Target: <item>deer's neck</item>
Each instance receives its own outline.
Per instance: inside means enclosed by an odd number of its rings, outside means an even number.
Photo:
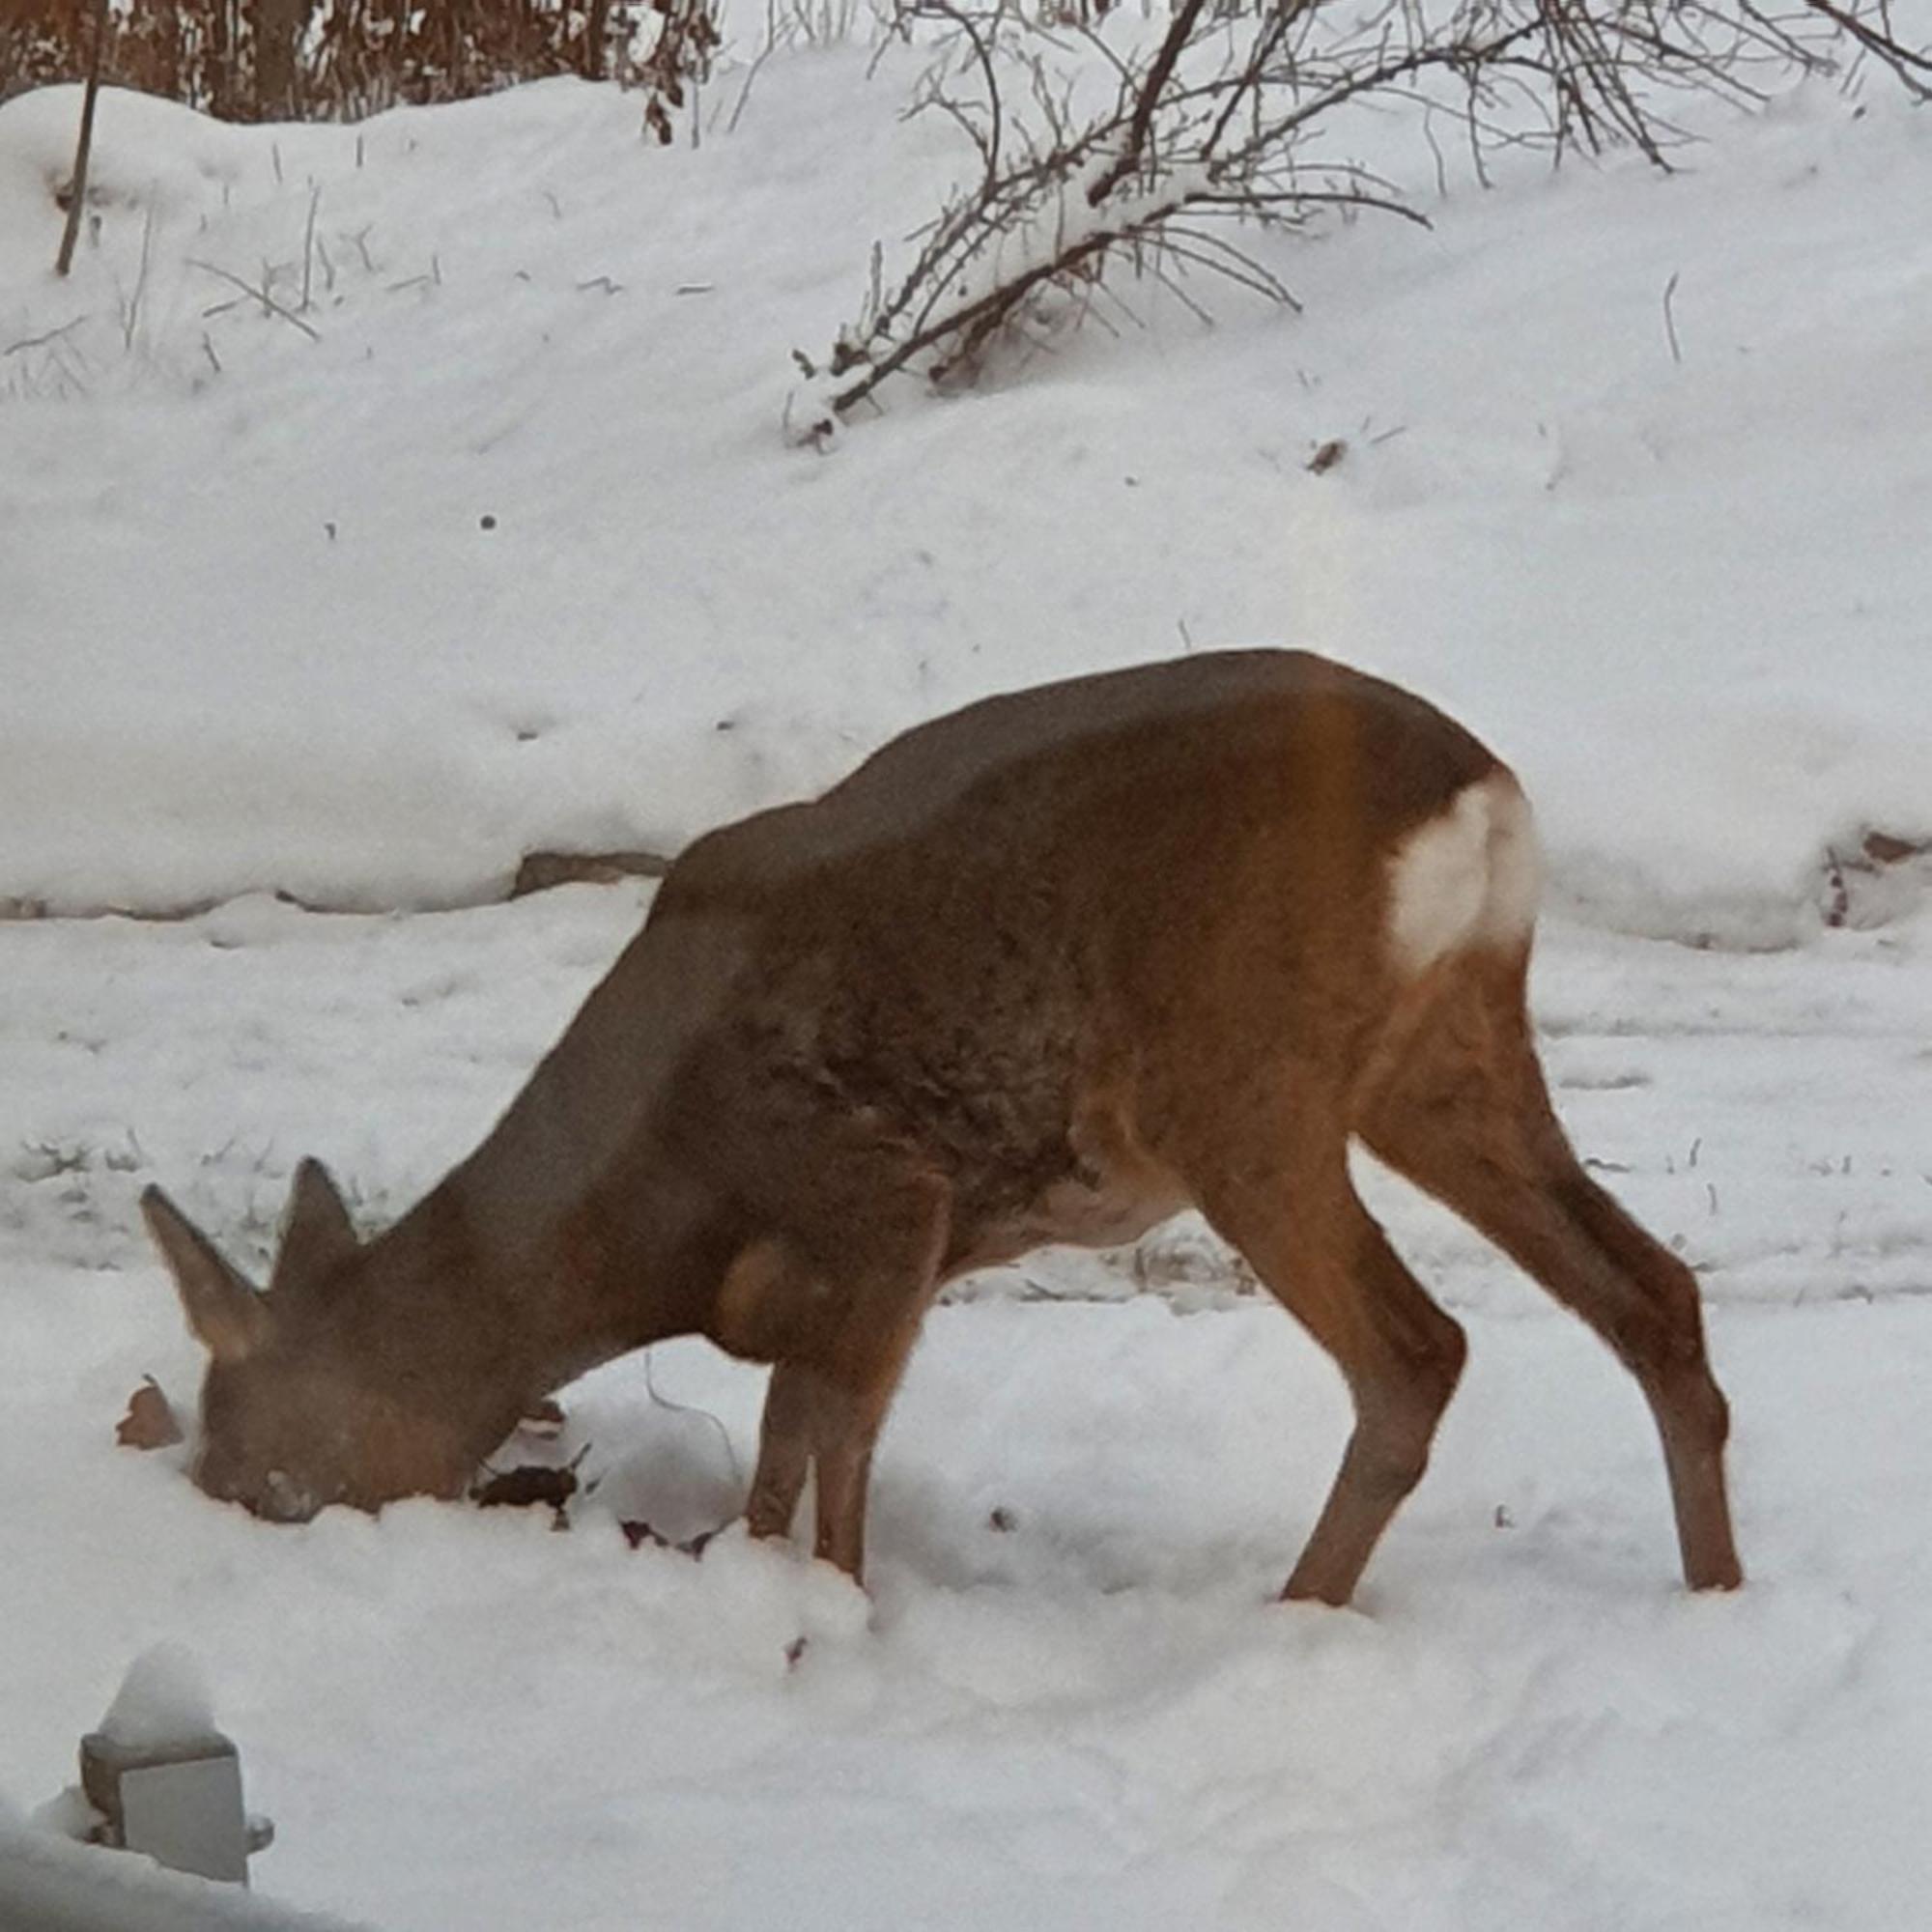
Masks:
[[[665,1146],[657,1125],[662,1091],[681,1037],[657,1037],[668,1001],[647,1002],[635,942],[484,1142],[383,1238],[395,1253],[386,1279],[409,1285],[384,1315],[404,1359],[435,1361],[434,1377],[451,1410],[466,1410],[469,1435],[493,1435],[476,1453],[487,1453],[527,1405],[603,1361],[663,1338],[706,1327],[720,1280],[742,1238],[714,1196]]]
[[[387,1295],[384,1316],[396,1359],[414,1362],[440,1406],[486,1454],[531,1403],[606,1360],[665,1337],[702,1328],[731,1244],[728,1236],[670,1170],[638,1157],[617,1161],[574,1186],[541,1185],[528,1163],[544,1159],[544,1150],[520,1151],[512,1144],[459,1167],[384,1237],[393,1249],[386,1279],[409,1284],[407,1293]],[[519,1173],[521,1206],[512,1218],[498,1168],[509,1160]]]
[[[652,920],[626,949],[483,1143],[383,1238],[397,1250],[387,1280],[408,1285],[380,1317],[402,1360],[415,1364],[480,1456],[496,1445],[526,1406],[600,1363],[659,1339],[707,1328],[721,1280],[746,1232],[731,1225],[728,1208],[671,1150],[662,1125],[667,1092],[706,1028],[742,952],[743,934],[717,921]]]

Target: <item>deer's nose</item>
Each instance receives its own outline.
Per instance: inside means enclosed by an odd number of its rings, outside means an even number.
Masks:
[[[257,1514],[270,1520],[288,1522],[306,1521],[317,1514],[321,1504],[308,1488],[279,1469],[271,1469],[268,1475],[263,1492],[251,1505]]]

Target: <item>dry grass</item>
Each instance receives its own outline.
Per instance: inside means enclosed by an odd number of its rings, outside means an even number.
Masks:
[[[681,0],[669,9],[633,0],[336,0],[325,10],[314,0],[177,0],[177,4],[115,9],[102,67],[104,81],[173,99],[225,120],[356,119],[393,105],[470,98],[527,80],[564,74],[617,81],[643,90],[645,122],[656,132],[682,99],[683,82],[698,76],[718,37],[707,0]],[[0,17],[0,95],[85,76],[92,46],[93,0],[13,0]]]

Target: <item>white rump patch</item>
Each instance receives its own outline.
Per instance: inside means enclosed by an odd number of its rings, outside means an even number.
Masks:
[[[1392,856],[1390,870],[1389,937],[1392,958],[1405,977],[1416,977],[1446,953],[1479,944],[1499,944],[1526,937],[1533,925],[1540,895],[1541,862],[1529,805],[1512,776],[1501,769],[1463,789],[1445,810],[1409,834]]]

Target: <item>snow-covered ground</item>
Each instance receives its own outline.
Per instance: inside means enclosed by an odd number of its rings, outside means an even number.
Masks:
[[[700,1561],[623,1541],[620,1520],[685,1537],[734,1513],[752,1454],[761,1378],[690,1343],[610,1368],[573,1392],[557,1458],[586,1450],[575,1526],[428,1503],[279,1529],[200,1498],[170,1453],[117,1449],[111,1425],[143,1374],[185,1396],[200,1365],[132,1215],[137,1187],[158,1175],[255,1261],[302,1151],[334,1158],[378,1222],[477,1134],[637,917],[633,891],[576,888],[496,909],[398,919],[325,918],[256,900],[180,925],[48,922],[0,926],[5,1312],[0,1787],[22,1805],[51,1794],[132,1654],[161,1636],[194,1647],[279,1839],[255,1875],[275,1895],[390,1927],[677,1926],[1126,1925],[1913,1927],[1932,1868],[1919,1817],[1932,1744],[1932,1443],[1922,1406],[1932,1364],[1932,1065],[1923,1027],[1928,922],[1778,954],[1732,955],[1554,928],[1537,994],[1563,1112],[1619,1191],[1705,1268],[1716,1357],[1738,1415],[1733,1477],[1750,1585],[1733,1600],[1682,1595],[1657,1447],[1629,1379],[1582,1331],[1393,1181],[1376,1189],[1397,1237],[1470,1325],[1474,1354],[1429,1475],[1377,1556],[1357,1613],[1268,1604],[1314,1515],[1348,1425],[1334,1374],[1289,1321],[1171,1234],[1151,1259],[1194,1266],[1171,1296],[1128,1295],[1129,1274],[1047,1254],[934,1315],[881,1448],[874,1501],[873,1604],[791,1552],[721,1539]]]
[[[635,101],[566,83],[348,128],[225,129],[120,95],[101,109],[99,228],[67,285],[48,275],[71,93],[0,106],[0,904],[29,910],[214,908],[182,923],[45,918],[0,924],[0,1814],[51,1797],[133,1655],[165,1638],[192,1648],[279,1840],[255,1870],[265,1892],[382,1926],[1123,1926],[1918,1928],[1932,1871],[1920,1816],[1932,1748],[1932,1046],[1927,862],[1845,873],[1868,831],[1932,839],[1932,607],[1922,563],[1932,501],[1932,124],[1880,87],[1809,89],[1658,179],[1629,164],[1452,185],[1432,234],[1368,226],[1269,252],[1306,315],[1219,298],[1215,329],[1150,292],[1137,331],[1088,330],[951,402],[901,387],[822,457],[781,440],[792,345],[819,354],[861,300],[869,245],[922,219],[958,157],[935,127],[897,123],[904,61],[842,45],[727,65],[697,150],[639,144]],[[1413,682],[1470,721],[1521,769],[1542,811],[1557,896],[1535,993],[1561,1109],[1619,1194],[1699,1266],[1735,1419],[1734,1486],[1749,1587],[1722,1601],[1682,1595],[1656,1442],[1629,1378],[1471,1236],[1382,1176],[1363,1179],[1406,1252],[1470,1326],[1474,1355],[1435,1458],[1348,1613],[1270,1605],[1334,1467],[1347,1409],[1327,1364],[1184,1224],[1124,1261],[1050,1255],[972,1285],[932,1319],[878,1459],[871,1603],[790,1551],[721,1537],[698,1563],[618,1533],[639,1517],[675,1537],[727,1519],[739,1502],[762,1383],[696,1344],[613,1366],[571,1392],[559,1457],[584,1455],[575,1524],[424,1503],[277,1529],[200,1498],[173,1452],[118,1450],[113,1424],[145,1373],[185,1400],[200,1367],[133,1208],[158,1179],[259,1272],[298,1157],[324,1153],[380,1225],[475,1140],[639,919],[644,888],[578,889],[488,905],[531,848],[673,850],[706,823],[830,779],[897,725],[990,688],[1238,639],[1309,643]],[[1427,149],[1392,124],[1383,164],[1433,181]],[[306,329],[242,297],[220,270],[298,309]]]
[[[0,1805],[0,1924],[10,1932],[362,1932],[342,1919],[300,1913],[279,1901],[236,1886],[217,1886],[163,1869],[146,1859],[111,1858],[14,1819]]]
[[[531,846],[675,848],[708,823],[831,779],[891,729],[989,689],[1220,641],[1298,641],[1416,683],[1495,740],[1528,777],[1570,901],[1625,929],[1783,943],[1814,926],[1827,850],[1855,851],[1866,827],[1925,839],[1922,533],[1932,514],[1932,346],[1924,327],[1932,124],[1885,87],[1810,87],[1754,124],[1712,112],[1682,175],[1514,166],[1488,195],[1452,172],[1443,201],[1419,134],[1393,116],[1369,155],[1424,188],[1436,229],[1364,223],[1317,245],[1257,244],[1307,305],[1300,319],[1220,289],[1214,330],[1151,287],[1132,295],[1144,328],[1068,336],[974,395],[935,404],[906,384],[823,461],[781,440],[793,346],[820,357],[862,301],[874,239],[895,248],[962,166],[957,133],[896,116],[920,54],[852,45],[774,56],[726,132],[746,73],[714,89],[717,124],[696,151],[640,143],[635,101],[568,81],[349,128],[220,128],[155,100],[110,97],[98,131],[99,234],[66,286],[46,273],[76,97],[54,89],[0,107],[0,507],[14,740],[0,771],[0,895],[66,908],[178,906],[268,888],[335,906],[462,902],[497,890]],[[1322,476],[1303,466],[1332,438],[1350,451]],[[271,287],[299,327],[226,280]]]

